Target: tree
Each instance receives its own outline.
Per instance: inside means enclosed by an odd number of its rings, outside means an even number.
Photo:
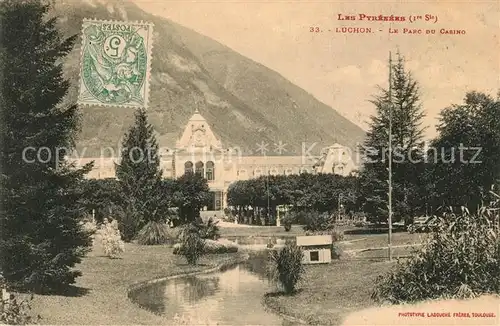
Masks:
[[[254,217],[258,217],[257,212],[266,211],[269,203],[271,216],[275,214],[278,205],[292,206],[291,210],[296,212],[305,210],[330,213],[339,210],[339,197],[346,213],[351,213],[358,210],[358,178],[354,176],[341,176],[333,174],[312,174],[304,173],[299,175],[287,175],[269,176],[268,180],[266,176],[255,179],[237,181],[229,186],[227,196],[229,205],[235,207],[240,216],[250,205],[253,209]],[[299,219],[294,223],[301,223],[306,221]],[[269,202],[267,191],[269,185]]]
[[[95,212],[95,218],[97,223],[102,223],[104,219],[113,215],[123,206],[123,200],[121,194],[121,187],[117,180],[113,178],[109,178],[105,179],[88,179],[84,181],[83,186],[84,194],[83,198],[87,212],[94,210]]]
[[[120,183],[123,196],[128,204],[126,210],[126,221],[121,221],[122,232],[125,240],[128,241],[135,237],[140,229],[146,224],[151,221],[159,222],[164,220],[167,217],[165,199],[161,191],[162,187],[162,172],[160,168],[160,158],[158,154],[158,145],[154,133],[153,127],[148,123],[146,113],[144,109],[139,109],[135,114],[135,123],[131,127],[125,137],[122,144],[120,163],[115,165],[116,175]]]
[[[388,139],[390,107],[392,108],[393,188],[393,200],[394,222],[404,217],[411,217],[419,211],[418,199],[419,191],[418,176],[422,169],[423,161],[423,133],[422,120],[424,116],[421,106],[418,83],[414,79],[411,73],[406,71],[403,58],[398,52],[398,57],[395,63],[391,65],[392,75],[392,91],[389,95],[389,89],[380,88],[380,93],[371,102],[376,106],[376,113],[371,119],[370,127],[362,149],[365,156],[365,162],[360,175],[360,186],[364,199],[364,211],[368,214],[370,219],[376,221],[385,221],[388,214],[387,206],[388,178],[388,161],[387,156],[389,144]]]
[[[431,196],[431,203],[434,209],[443,206],[449,206],[456,207],[465,206],[473,210],[483,203],[489,201],[489,192],[492,186],[498,186],[500,179],[500,167],[498,163],[500,159],[500,122],[498,118],[500,114],[500,101],[486,94],[478,92],[467,92],[463,104],[450,106],[442,111],[438,128],[439,136],[435,139],[429,152],[433,164],[429,164],[428,181]]]
[[[78,170],[65,159],[73,148],[78,122],[78,109],[76,105],[66,106],[62,104],[69,87],[68,81],[63,78],[62,61],[72,48],[77,36],[63,39],[56,27],[56,18],[47,18],[49,5],[37,0],[7,0],[0,3],[1,26],[9,28],[1,28],[0,57],[0,70],[3,75],[1,79],[8,82],[1,83],[0,163],[1,167],[0,186],[0,229],[2,233],[0,239],[0,271],[11,286],[41,292],[60,290],[73,282],[82,273],[74,268],[89,249],[91,242],[90,234],[82,228],[84,212],[81,181],[92,167],[91,163]]]
[[[177,183],[173,195],[173,200],[174,204],[178,209],[179,220],[174,221],[174,225],[197,222],[200,218],[200,210],[209,203],[211,197],[210,194],[210,190],[206,179],[195,173],[186,173],[177,179]]]

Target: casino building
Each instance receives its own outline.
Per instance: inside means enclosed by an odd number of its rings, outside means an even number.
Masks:
[[[346,176],[354,172],[356,168],[350,154],[350,149],[339,144],[335,144],[323,149],[319,156],[245,156],[234,148],[225,148],[205,120],[197,110],[187,123],[173,150],[160,151],[161,159],[160,165],[166,178],[176,178],[188,171],[202,174],[207,180],[213,196],[213,200],[206,210],[221,210],[227,206],[227,191],[230,184],[239,180],[246,180],[265,175],[286,175],[304,173],[333,173]],[[94,160],[94,168],[86,177],[91,178],[115,178],[114,164],[117,158],[100,158],[84,158],[79,160],[79,164],[84,164]]]

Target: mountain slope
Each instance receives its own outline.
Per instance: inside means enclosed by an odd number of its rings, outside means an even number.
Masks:
[[[89,18],[116,20],[142,20],[154,23],[153,57],[151,74],[149,119],[157,131],[160,147],[172,147],[187,121],[197,107],[226,147],[238,146],[248,153],[255,152],[257,143],[264,142],[272,144],[279,141],[286,143],[286,154],[301,153],[303,141],[320,143],[315,149],[337,142],[352,147],[363,138],[364,133],[360,128],[277,73],[237,53],[213,40],[165,19],[146,13],[132,3],[112,1],[95,1],[79,2],[69,0],[56,2],[55,12],[60,18],[60,27],[66,35],[80,34],[82,19]],[[133,109],[98,107],[82,106],[82,129],[78,141],[79,155],[92,156],[99,155],[103,148],[110,147],[116,148],[133,119]],[[66,74],[73,84],[67,100],[76,101],[80,58],[80,39],[66,62]]]

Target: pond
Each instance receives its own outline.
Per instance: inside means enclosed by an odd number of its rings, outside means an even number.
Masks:
[[[266,274],[267,252],[263,251],[256,253],[252,253],[249,260],[217,273],[178,278],[150,285],[131,294],[132,301],[144,308],[165,316],[174,323],[176,315],[181,316],[192,323],[204,323],[224,325],[291,325],[277,315],[267,311],[262,304],[263,295],[267,292],[274,291],[275,287],[267,281]]]

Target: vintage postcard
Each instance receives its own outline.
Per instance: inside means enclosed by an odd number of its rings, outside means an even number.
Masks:
[[[500,325],[500,2],[496,0],[467,1],[227,0],[201,1],[163,0],[1,0],[0,5],[0,289],[0,324],[114,325]]]

